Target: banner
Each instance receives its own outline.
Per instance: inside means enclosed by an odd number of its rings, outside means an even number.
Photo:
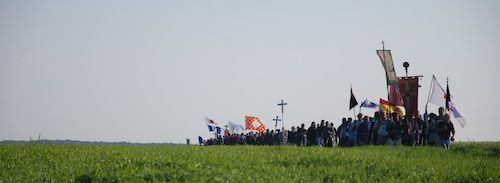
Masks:
[[[376,50],[377,54],[379,57],[384,68],[386,72],[386,75],[387,85],[397,84],[398,80],[397,79],[396,73],[395,71],[392,57],[391,52],[390,50]]]
[[[409,77],[398,77],[399,89],[402,95],[402,97],[406,111],[409,115],[416,116],[418,113],[418,108],[419,80],[419,76],[413,76]]]

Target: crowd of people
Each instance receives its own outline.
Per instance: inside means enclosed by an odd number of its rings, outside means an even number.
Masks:
[[[448,149],[450,146],[450,141],[454,141],[455,130],[453,124],[450,120],[450,115],[445,112],[444,108],[439,108],[437,115],[433,113],[423,116],[419,114],[414,116],[400,117],[397,113],[387,114],[381,111],[375,112],[373,117],[358,114],[356,120],[349,118],[342,118],[342,123],[336,128],[333,123],[323,120],[318,125],[313,121],[307,129],[303,123],[299,126],[292,126],[290,130],[267,130],[262,133],[251,132],[247,133],[218,135],[216,138],[212,138],[205,140],[199,139],[200,145],[233,145],[237,144],[244,145],[280,145],[287,144],[299,146],[342,147],[347,147],[369,145],[387,145],[396,146],[400,145],[415,146],[439,146]]]

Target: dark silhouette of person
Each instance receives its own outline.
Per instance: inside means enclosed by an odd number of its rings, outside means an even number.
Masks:
[[[313,121],[307,131],[307,137],[308,141],[307,146],[317,145],[316,144],[316,126],[314,121]]]
[[[307,138],[308,136],[307,137],[307,132],[305,128],[305,124],[303,122],[300,127],[297,131],[297,135],[299,140],[299,145],[302,146],[307,146],[308,142]]]
[[[444,117],[444,121],[440,123],[438,123],[438,131],[440,138],[440,144],[443,148],[448,149],[449,149],[450,145],[450,140],[453,141],[454,141],[455,130],[453,125],[450,120],[450,116],[449,114],[445,114]],[[451,139],[450,137],[450,133],[452,134]]]

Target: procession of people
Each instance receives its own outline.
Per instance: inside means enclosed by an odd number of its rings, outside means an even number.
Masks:
[[[286,144],[300,146],[339,147],[348,147],[368,145],[382,145],[397,146],[401,145],[412,146],[438,146],[446,149],[450,148],[450,142],[454,141],[455,129],[450,117],[454,118],[462,128],[466,125],[465,117],[458,108],[450,91],[447,77],[446,84],[446,90],[441,86],[433,74],[424,115],[420,114],[418,110],[418,91],[420,87],[419,80],[424,76],[408,76],[409,62],[402,63],[406,73],[405,77],[398,77],[395,71],[391,51],[386,49],[382,41],[382,50],[376,50],[386,74],[387,100],[380,98],[380,102],[377,104],[366,99],[358,107],[363,108],[379,109],[371,116],[358,113],[355,120],[350,117],[342,118],[340,123],[322,120],[317,124],[314,120],[307,128],[305,122],[298,126],[293,126],[289,129],[284,129],[284,122],[281,129],[277,129],[277,122],[283,120],[284,106],[288,104],[282,100],[278,105],[281,109],[282,119],[276,118],[275,130],[265,129],[265,125],[255,116],[245,116],[246,128],[239,127],[240,131],[231,133],[227,129],[221,134],[222,128],[212,120],[207,119],[207,124],[210,132],[216,131],[214,138],[206,139],[199,137],[199,145],[231,145],[238,144],[261,145],[282,145]],[[355,109],[358,104],[351,85],[350,90],[349,110]],[[427,114],[427,104],[439,105],[438,114],[433,113]],[[244,134],[245,130],[250,132]],[[228,122],[234,126],[233,122]]]
[[[254,131],[246,133],[231,133],[226,129],[223,135],[217,135],[217,137],[204,140],[200,137],[199,141],[200,145],[269,145],[267,146],[280,145],[311,146],[328,147],[348,147],[370,145],[380,145],[397,146],[401,145],[412,146],[438,146],[446,149],[450,148],[450,142],[454,141],[455,131],[453,123],[450,120],[450,115],[446,113],[444,108],[440,107],[437,114],[432,113],[423,116],[419,114],[414,116],[406,116],[402,117],[395,113],[386,114],[384,111],[376,111],[373,116],[369,116],[358,113],[357,119],[347,118],[343,118],[339,126],[335,128],[335,124],[329,121],[321,120],[319,124],[313,121],[307,129],[304,123],[298,126],[293,126],[288,130],[271,130],[267,129],[262,133]]]

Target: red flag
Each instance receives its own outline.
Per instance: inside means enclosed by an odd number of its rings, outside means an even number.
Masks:
[[[401,94],[399,90],[399,86],[397,85],[389,85],[389,103],[392,105],[400,106],[404,106],[404,103]]]
[[[349,110],[350,110],[356,106],[358,105],[358,103],[353,93],[352,88],[351,89],[350,101]]]
[[[259,118],[254,116],[248,115],[249,116],[245,116],[246,125],[246,129],[249,130],[253,130],[263,133],[266,129],[265,125],[261,122]]]
[[[381,99],[380,98],[379,106],[379,110],[388,114],[394,113],[394,112],[401,116],[405,116],[406,114],[405,108],[401,106],[397,106],[391,105],[388,101]]]

